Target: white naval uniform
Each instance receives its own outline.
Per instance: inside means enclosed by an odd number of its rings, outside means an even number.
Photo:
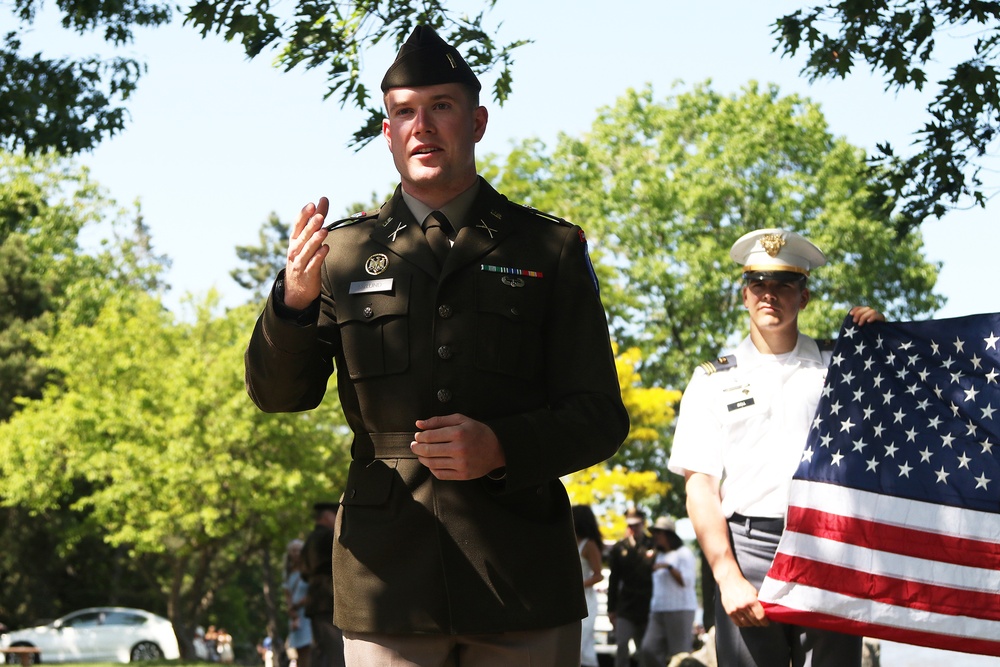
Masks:
[[[721,479],[722,512],[729,518],[730,538],[735,558],[747,580],[759,590],[777,548],[783,528],[791,479],[799,464],[825,380],[831,353],[821,352],[815,340],[801,334],[793,351],[783,355],[761,354],[747,337],[735,350],[736,366],[712,373],[697,369],[683,396],[668,469],[681,475],[687,471],[705,473]],[[779,623],[761,627],[735,627],[716,594],[716,647],[719,664],[729,667],[859,667],[861,662],[861,637]]]
[[[670,471],[683,475],[687,471],[704,473],[722,479],[721,493],[723,513],[728,517],[736,513],[746,516],[780,518],[785,516],[791,478],[798,465],[821,393],[830,358],[830,352],[821,352],[813,339],[800,333],[796,347],[786,355],[761,354],[747,336],[735,350],[736,366],[710,374],[698,367],[683,395],[669,463]]]

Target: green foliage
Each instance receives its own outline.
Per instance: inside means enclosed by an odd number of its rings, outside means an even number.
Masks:
[[[11,601],[0,601],[0,613],[6,621],[25,623],[92,604],[115,603],[140,606],[169,615],[181,631],[224,613],[226,627],[243,624],[256,634],[266,613],[260,597],[246,583],[261,580],[286,541],[309,528],[309,506],[317,499],[337,496],[345,478],[350,438],[333,391],[321,409],[302,415],[264,415],[251,404],[243,387],[242,356],[258,306],[248,306],[218,315],[215,297],[186,304],[194,313],[188,322],[177,322],[159,301],[166,258],[157,254],[138,207],[129,221],[83,172],[53,156],[26,157],[0,153],[0,406],[7,423],[0,423],[0,535],[10,546],[0,557],[0,580]],[[110,238],[89,254],[78,247],[81,230],[98,222],[109,223]],[[230,587],[240,580],[243,603]]]
[[[787,56],[806,50],[808,59],[802,72],[812,80],[825,77],[846,77],[861,62],[885,79],[887,88],[922,90],[928,79],[927,66],[941,64],[938,37],[973,46],[971,55],[952,64],[949,73],[938,82],[938,91],[927,107],[928,120],[916,134],[916,151],[900,157],[889,143],[880,144],[871,169],[879,185],[872,193],[872,204],[885,210],[898,208],[900,215],[895,224],[900,233],[910,231],[929,216],[941,217],[950,207],[970,198],[981,206],[986,204],[980,176],[982,164],[1000,128],[1000,73],[996,67],[1000,46],[1000,4],[954,0],[902,0],[892,3],[865,0],[816,6],[780,17],[775,24],[778,46]],[[958,27],[964,34],[953,34]]]
[[[878,307],[891,318],[909,319],[930,313],[942,303],[932,292],[938,268],[925,260],[918,232],[899,241],[867,206],[868,183],[863,176],[863,152],[830,135],[818,107],[797,96],[781,97],[776,88],[751,84],[735,95],[723,96],[705,84],[656,102],[651,90],[629,91],[612,106],[600,110],[589,133],[581,137],[561,136],[551,153],[536,140],[525,141],[502,162],[493,157],[487,170],[506,194],[580,223],[589,234],[614,337],[625,348],[637,347],[643,359],[637,368],[647,385],[683,388],[696,363],[714,357],[745,333],[747,325],[740,298],[740,269],[728,256],[729,247],[741,234],[758,228],[779,227],[802,232],[825,250],[831,264],[814,272],[810,282],[814,300],[801,317],[802,330],[817,337],[833,337],[851,304],[865,303]]]
[[[160,566],[153,571],[175,623],[203,615],[210,595],[262,548],[281,549],[291,526],[306,526],[309,503],[342,487],[350,438],[333,397],[320,410],[303,415],[264,415],[246,397],[242,375],[242,355],[256,308],[244,307],[216,317],[212,300],[197,305],[194,323],[176,323],[158,300],[136,289],[120,291],[108,299],[91,325],[60,327],[58,334],[39,342],[47,360],[64,378],[60,385],[47,388],[42,399],[31,403],[0,429],[0,474],[6,481],[0,493],[0,503],[49,513],[69,497],[73,508],[110,544],[126,548],[134,557],[151,558]],[[66,316],[71,322],[76,315],[69,306]]]
[[[324,68],[329,83],[324,99],[337,95],[341,106],[352,105],[367,113],[367,118],[352,138],[358,149],[380,133],[383,115],[380,90],[371,91],[364,83],[364,55],[385,40],[398,48],[418,24],[430,25],[440,32],[445,39],[463,51],[471,67],[479,74],[495,68],[501,69],[492,91],[493,97],[501,105],[511,93],[513,50],[529,42],[523,40],[504,45],[494,41],[495,30],[486,24],[484,11],[472,16],[450,9],[440,0],[357,0],[347,3],[330,0],[298,0],[291,17],[281,16],[281,5],[268,0],[224,2],[197,0],[187,12],[185,23],[193,24],[204,35],[213,32],[223,35],[227,41],[239,40],[249,58],[254,58],[270,47],[277,50],[276,63],[287,71],[301,66],[306,69]],[[488,12],[496,0],[483,2]]]
[[[22,149],[30,153],[40,153],[51,150],[72,154],[93,149],[101,140],[124,129],[127,113],[122,105],[134,91],[146,67],[132,58],[120,57],[103,60],[96,56],[77,59],[49,59],[38,53],[27,55],[22,53],[19,35],[30,27],[41,4],[40,0],[15,0],[11,9],[20,24],[18,30],[7,33],[0,48],[0,147],[9,150]],[[117,46],[131,43],[134,27],[163,25],[171,18],[170,4],[147,3],[140,0],[121,0],[114,2],[59,2],[63,28],[80,33],[101,31],[104,40]]]
[[[682,392],[653,386],[645,386],[636,370],[641,358],[638,349],[633,348],[620,353],[615,347],[616,368],[623,401],[631,419],[630,432],[619,453],[608,461],[569,475],[563,479],[572,503],[592,505],[599,516],[604,530],[616,534],[624,530],[623,513],[629,504],[641,504],[648,507],[667,508],[672,514],[678,514],[684,509],[678,493],[682,490],[671,483],[660,479],[655,471],[664,467],[668,428],[672,425]]]
[[[365,82],[364,55],[384,41],[398,48],[417,24],[431,25],[461,50],[476,73],[499,70],[491,94],[501,106],[512,90],[513,51],[529,41],[525,39],[502,45],[495,40],[496,29],[485,21],[485,13],[493,8],[496,0],[483,1],[485,11],[472,15],[449,8],[443,0],[355,0],[347,3],[330,0],[298,0],[292,7],[268,0],[234,0],[226,2],[195,0],[189,7],[175,7],[203,37],[215,32],[228,41],[238,41],[250,59],[269,51],[276,52],[275,63],[285,70],[321,68],[327,74],[328,88],[323,98],[337,96],[341,106],[352,105],[368,114],[360,129],[354,133],[353,141],[359,149],[381,132],[381,90],[370,91]],[[53,149],[69,155],[93,149],[100,141],[124,129],[128,117],[125,105],[147,67],[131,57],[63,59],[47,59],[42,53],[22,54],[20,35],[31,27],[41,3],[37,0],[16,0],[11,10],[20,26],[6,35],[0,51],[0,148],[38,153]],[[132,42],[134,28],[160,26],[170,21],[174,5],[136,0],[100,2],[67,0],[57,3],[64,28],[81,34],[96,32],[109,44],[119,48]]]
[[[103,268],[80,254],[78,244],[80,230],[106,216],[111,205],[90,180],[85,170],[78,170],[50,155],[31,157],[0,152],[0,421],[7,419],[17,410],[16,398],[40,398],[43,384],[52,378],[51,371],[41,362],[33,339],[51,325],[51,314],[76,277],[103,274]]]
[[[237,258],[246,266],[229,272],[237,284],[253,293],[254,299],[261,301],[266,297],[278,272],[285,267],[290,230],[288,225],[282,223],[277,214],[272,212],[268,219],[262,226],[259,232],[260,246],[236,246]]]

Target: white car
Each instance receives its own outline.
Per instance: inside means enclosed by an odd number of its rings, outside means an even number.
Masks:
[[[32,656],[35,663],[80,662],[119,662],[124,663],[154,659],[174,660],[180,657],[178,642],[171,622],[166,618],[138,609],[115,607],[95,607],[73,612],[46,625],[14,631],[0,635],[0,648],[17,647],[34,647],[40,651]],[[20,663],[20,655],[6,653],[7,663]]]

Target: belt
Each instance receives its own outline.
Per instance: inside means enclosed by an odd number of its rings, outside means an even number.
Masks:
[[[360,457],[356,451],[356,458],[391,459],[417,459],[416,455],[410,450],[410,444],[413,440],[414,432],[392,432],[388,433],[368,433],[373,446],[374,452],[362,452]]]
[[[785,519],[780,517],[748,517],[734,512],[728,520],[730,523],[744,526],[747,531],[754,529],[766,532],[779,533],[784,530],[785,523]]]

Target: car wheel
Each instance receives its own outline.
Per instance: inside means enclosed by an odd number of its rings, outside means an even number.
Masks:
[[[164,655],[162,651],[158,645],[152,642],[140,642],[131,649],[130,656],[130,661],[134,662],[146,660],[156,660],[163,659]]]
[[[16,653],[6,653],[1,655],[4,659],[3,662],[12,665],[23,665],[22,661],[23,655]],[[30,664],[37,664],[42,662],[41,655],[40,653],[32,653],[30,656]],[[20,647],[33,648],[31,644],[14,644],[11,648]]]

